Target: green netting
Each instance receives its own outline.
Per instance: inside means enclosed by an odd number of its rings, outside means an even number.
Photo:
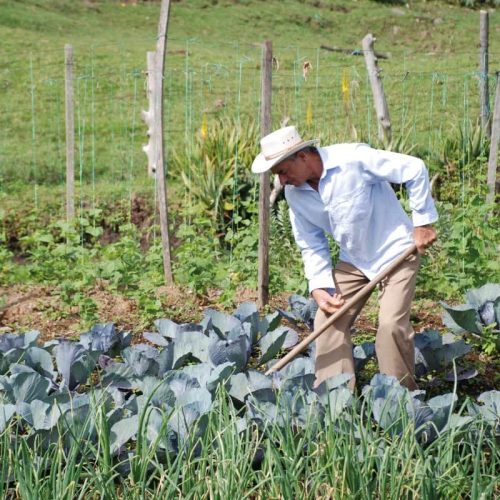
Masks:
[[[145,53],[123,48],[111,64],[104,46],[75,50],[75,117],[77,184],[91,187],[85,200],[80,190],[80,209],[98,206],[96,184],[109,181],[125,184],[125,193],[110,191],[113,203],[128,202],[130,211],[135,187],[149,185],[151,196],[155,196],[154,181],[147,176],[147,161],[141,147],[147,142],[145,124],[141,121],[140,112],[148,107],[145,84]],[[0,177],[3,190],[20,184],[33,191],[33,205],[37,206],[39,185],[62,185],[65,177],[64,54],[62,50],[33,54],[28,58],[0,60],[0,153]],[[323,143],[350,141],[365,141],[377,146],[378,126],[363,56],[327,52],[317,47],[274,46],[272,116],[273,128],[285,123],[296,124],[305,136],[319,137]],[[202,129],[209,129],[221,117],[229,118],[236,124],[252,122],[259,126],[261,45],[220,45],[220,57],[213,61],[214,46],[192,39],[169,41],[165,75],[165,129],[167,168],[169,160],[175,152],[184,151],[189,156]],[[427,67],[433,67],[433,71],[421,71],[423,54],[406,51],[393,51],[387,60],[379,61],[392,124],[393,146],[404,150],[439,155],[446,138],[462,129],[465,137],[479,120],[479,85],[484,76],[477,72],[478,54],[460,54],[461,60],[468,59],[468,64],[449,62],[438,53],[426,55]],[[191,207],[192,201],[189,193],[185,191],[183,203]],[[490,95],[493,95],[496,79],[489,77]],[[234,204],[238,203],[236,186]]]

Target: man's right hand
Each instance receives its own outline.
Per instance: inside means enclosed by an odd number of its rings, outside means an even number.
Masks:
[[[335,293],[331,296],[326,290],[320,289],[316,289],[312,291],[312,296],[315,300],[322,311],[328,314],[332,314],[336,312],[345,302],[341,295],[342,294]]]

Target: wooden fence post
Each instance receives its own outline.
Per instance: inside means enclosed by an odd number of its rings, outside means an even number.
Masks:
[[[488,167],[487,177],[488,193],[485,201],[489,204],[494,203],[496,198],[500,193],[500,171],[498,163],[498,143],[500,139],[500,72],[496,72],[496,88],[492,127]]]
[[[173,281],[171,262],[170,239],[168,225],[168,207],[165,168],[164,141],[164,133],[163,129],[164,119],[163,114],[164,110],[163,103],[163,81],[165,58],[167,42],[167,36],[170,4],[170,0],[162,0],[158,30],[156,53],[155,76],[155,87],[154,102],[155,108],[154,115],[157,126],[153,129],[156,135],[156,179],[158,195],[158,205],[160,217],[160,222],[165,280],[166,284],[171,285]]]
[[[141,149],[146,153],[148,161],[148,175],[154,178],[156,175],[156,166],[157,156],[154,129],[157,124],[154,115],[155,107],[154,102],[156,90],[155,89],[156,79],[154,75],[156,70],[156,53],[147,51],[147,95],[149,107],[147,111],[142,111],[141,115],[143,120],[148,125],[147,135],[149,139],[148,144]]]
[[[74,101],[73,78],[73,47],[67,43],[65,46],[65,116],[66,138],[66,212],[68,221],[74,218],[75,213],[74,190],[74,146],[75,142],[74,121]]]
[[[374,51],[374,43],[376,40],[371,34],[367,34],[362,41],[362,46],[373,95],[375,108],[378,120],[378,136],[380,141],[387,145],[391,140],[391,125],[388,107],[384,92],[376,57]]]
[[[489,101],[489,89],[488,85],[489,49],[488,45],[489,35],[489,12],[482,10],[480,12],[480,100],[481,124],[483,131],[488,138],[491,136],[490,104]]]
[[[162,0],[157,40],[156,51],[147,53],[148,75],[148,89],[149,111],[142,111],[142,117],[148,126],[148,135],[150,139],[148,145],[143,148],[148,157],[148,173],[156,175],[156,182],[162,244],[162,249],[165,283],[170,286],[173,282],[171,260],[170,241],[168,225],[168,209],[164,155],[163,110],[163,80],[170,2],[169,0]]]
[[[261,308],[268,304],[269,296],[269,233],[270,211],[270,172],[265,172],[260,175],[259,204],[259,236],[258,259],[258,307]],[[263,137],[271,132],[271,107],[272,85],[272,42],[268,40],[264,42],[262,57],[261,82],[261,137]]]

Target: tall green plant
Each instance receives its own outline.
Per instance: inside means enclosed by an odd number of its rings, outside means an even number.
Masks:
[[[489,145],[480,125],[470,123],[457,127],[451,134],[444,138],[439,151],[431,153],[427,159],[433,178],[433,193],[438,200],[454,202],[462,195],[462,191],[465,185],[469,189],[474,188],[477,192],[484,191],[485,170]]]
[[[248,120],[242,121],[225,117],[206,123],[195,137],[192,144],[187,144],[185,150],[174,152],[172,160],[172,174],[180,176],[187,191],[188,211],[192,214],[207,216],[212,222],[215,233],[224,232],[227,226],[237,212],[241,217],[246,217],[244,205],[238,201],[247,197],[255,184],[255,180],[249,169],[255,155],[258,134],[256,122]]]

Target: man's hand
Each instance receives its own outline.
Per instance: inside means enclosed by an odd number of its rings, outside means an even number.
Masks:
[[[326,290],[320,289],[316,289],[312,291],[312,295],[318,305],[320,309],[326,313],[331,314],[337,311],[345,302],[341,295],[336,293],[331,296]]]
[[[417,249],[420,254],[424,254],[427,247],[431,246],[437,237],[435,229],[430,225],[421,226],[415,227],[413,233],[414,239]]]

